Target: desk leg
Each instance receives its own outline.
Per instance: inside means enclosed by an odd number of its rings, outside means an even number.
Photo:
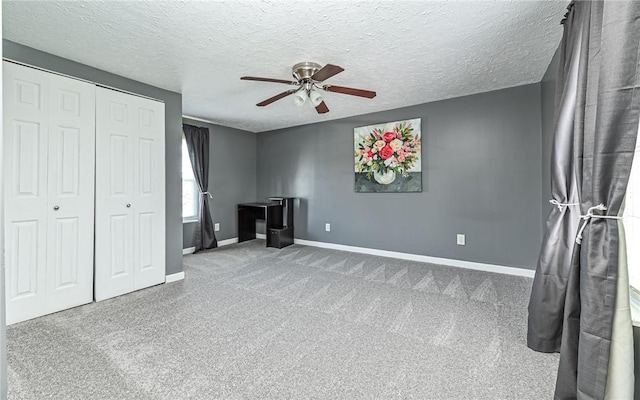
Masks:
[[[238,242],[242,242],[254,239],[256,238],[255,214],[252,209],[242,207],[238,207]]]

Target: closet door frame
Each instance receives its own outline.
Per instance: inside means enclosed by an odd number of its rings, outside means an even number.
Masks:
[[[82,301],[78,302],[68,299],[65,308],[111,297],[165,282],[166,271],[165,258],[166,249],[165,138],[164,102],[107,86],[14,61],[6,60],[3,64],[27,69],[31,75],[52,79],[66,79],[93,87],[93,102],[81,102],[85,107],[93,105],[94,117],[93,156],[95,169],[91,170],[93,189],[93,232],[71,229],[72,237],[78,236],[80,241],[92,238],[94,242],[89,246],[94,261],[90,273],[93,284],[90,290],[83,290]],[[105,289],[99,286],[101,265],[112,258],[113,248],[99,245],[110,234],[115,231],[101,232],[99,211],[104,210],[105,202],[101,195],[107,191],[103,173],[98,175],[98,166],[109,154],[100,142],[98,134],[98,93],[104,90],[124,96],[133,102],[135,110],[125,116],[136,126],[134,135],[130,139],[122,138],[130,156],[124,157],[121,166],[124,171],[134,171],[134,177],[125,179],[126,190],[119,200],[129,200],[112,208],[113,213],[124,217],[119,221],[114,219],[114,224],[121,223],[125,226],[122,244],[126,258],[123,275],[130,275],[127,282],[118,283],[115,288]],[[46,230],[62,221],[75,218],[64,213],[78,207],[55,191],[58,183],[54,176],[47,176],[46,186],[38,189],[41,194],[37,209],[43,211],[35,221],[40,228],[36,234],[37,244],[52,242],[51,246],[40,246],[34,259],[37,273],[29,284],[34,291],[38,293],[48,290],[58,292],[69,287],[59,271],[41,271],[47,260],[70,260],[69,253],[61,252],[52,244],[54,239],[64,237],[72,223],[67,224],[53,233]],[[42,170],[60,168],[59,163],[55,159],[55,150],[49,149],[49,127],[44,114],[38,124],[44,133],[39,134],[38,158]],[[11,301],[10,280],[17,277],[8,270],[5,284],[7,301]],[[41,85],[38,102],[47,100],[46,107],[50,106],[47,95],[48,85]],[[49,307],[46,313],[38,312],[23,320],[59,310],[47,300]],[[57,98],[57,104],[67,101],[74,106],[73,97]],[[6,219],[3,228],[8,234],[11,222]],[[4,123],[5,137],[11,123],[5,119]],[[86,175],[89,170],[81,169],[78,174]],[[9,316],[8,323],[19,322]],[[8,199],[8,191],[5,187],[4,200]],[[8,263],[13,252],[8,248]],[[7,185],[7,172],[5,168],[3,175]],[[64,121],[59,121],[58,128],[65,126]],[[86,154],[87,150],[83,147],[78,153]],[[9,240],[5,234],[5,240],[10,247]],[[50,214],[55,207],[56,214]],[[5,92],[10,85],[5,85]]]

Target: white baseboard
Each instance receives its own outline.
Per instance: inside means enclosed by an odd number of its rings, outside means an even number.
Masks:
[[[236,237],[234,238],[227,239],[219,241],[218,242],[218,247],[221,247],[233,244],[238,243],[238,238]]]
[[[236,237],[232,238],[218,241],[218,247],[221,247],[233,244],[238,243],[238,239],[239,238]],[[192,254],[195,252],[195,247],[191,247],[183,249],[183,255]]]
[[[265,239],[266,241],[266,234],[256,233],[256,239]]]
[[[294,239],[294,243],[307,246],[331,249],[386,257],[450,266],[475,270],[512,275],[533,278],[536,271],[522,268],[481,263],[459,260],[427,256],[414,254],[383,250],[359,247],[331,243],[312,241],[300,239]]]
[[[185,279],[185,275],[184,271],[180,271],[182,272],[172,274],[170,275],[166,275],[165,282],[168,283],[174,282]]]

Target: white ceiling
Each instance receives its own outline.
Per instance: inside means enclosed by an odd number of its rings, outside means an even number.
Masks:
[[[559,42],[562,31],[559,23],[565,11],[567,1],[314,1],[150,1],[81,2],[77,1],[8,1],[3,2],[3,34],[7,39],[136,80],[183,94],[183,113],[237,128],[257,132],[385,110],[540,81]],[[243,75],[290,79],[292,64],[303,61],[336,64],[346,69],[327,83],[377,91],[377,97],[372,100],[334,93],[323,93],[331,112],[319,116],[309,104],[297,108],[290,96],[266,107],[255,107],[256,103],[290,88],[286,85],[238,80]]]

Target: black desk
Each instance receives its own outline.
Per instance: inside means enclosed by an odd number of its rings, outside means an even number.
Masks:
[[[266,203],[250,203],[238,204],[238,242],[242,242],[256,238],[256,220],[265,220],[266,228],[266,246],[281,248],[293,244],[293,205],[292,198],[270,198],[274,202]]]
[[[282,228],[283,214],[283,209],[282,205],[274,203],[247,203],[238,205],[238,241],[241,242],[254,239],[256,238],[256,220],[265,220],[267,232],[272,228]],[[267,237],[267,246],[270,247],[269,235]]]

